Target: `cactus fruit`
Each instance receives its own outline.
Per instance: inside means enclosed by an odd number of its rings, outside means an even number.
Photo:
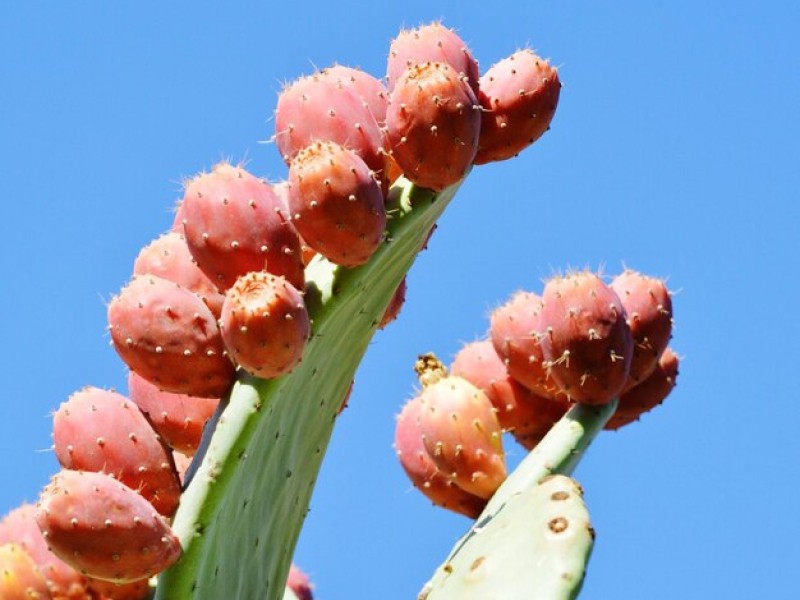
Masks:
[[[304,274],[299,240],[294,229],[283,217],[279,200],[270,184],[254,176],[239,166],[221,163],[215,166],[210,173],[201,174],[187,183],[181,208],[186,241],[192,254],[198,265],[223,292],[232,286],[238,277],[252,271],[266,270],[274,274],[283,276],[299,289],[304,287]]]
[[[165,392],[131,371],[128,377],[128,391],[130,398],[147,417],[151,425],[167,446],[189,456],[193,455],[200,443],[203,427],[214,412],[220,400],[216,398],[203,398]]]
[[[327,76],[335,80],[340,88],[348,88],[360,98],[374,118],[380,128],[385,124],[386,113],[388,102],[388,93],[385,85],[379,79],[360,69],[337,64],[325,69]]]
[[[383,134],[368,102],[363,99],[361,88],[351,85],[347,77],[342,78],[340,69],[324,69],[309,76],[301,78],[285,88],[279,96],[275,115],[276,141],[279,150],[287,165],[303,149],[316,142],[325,141],[338,143],[355,152],[380,179],[384,168]]]
[[[270,379],[290,372],[300,361],[310,334],[310,323],[307,310],[302,296],[285,278],[262,272],[254,272],[239,278],[233,287],[227,291],[220,322],[223,339],[233,360],[249,373],[266,379]]]
[[[0,544],[0,597],[4,600],[51,600],[52,596],[47,586],[47,582],[31,556],[20,545],[13,543]]]
[[[465,491],[458,486],[449,475],[441,471],[436,465],[423,444],[422,433],[419,423],[419,417],[424,405],[418,397],[406,403],[397,418],[395,430],[394,446],[401,466],[415,487],[436,505],[474,519],[480,514],[486,504],[485,499]]]
[[[668,347],[662,354],[654,371],[642,382],[624,392],[620,397],[617,411],[606,425],[606,429],[614,430],[638,420],[642,414],[651,410],[662,403],[676,385],[679,366],[679,357]]]
[[[420,186],[439,191],[459,181],[465,176],[473,162],[477,148],[481,117],[474,92],[452,67],[439,61],[410,66],[398,79],[391,93],[386,125],[388,142],[394,159],[409,180]]]
[[[171,516],[177,507],[181,491],[178,477],[170,453],[137,405],[115,392],[87,386],[70,397],[54,415],[53,435],[56,458],[64,469],[104,472],[141,493],[162,515]]]
[[[165,519],[138,493],[105,473],[98,473],[63,470],[56,474],[42,493],[34,516],[51,550],[69,564],[92,578],[122,583],[144,579],[162,571],[175,562],[180,556],[180,545]]]
[[[125,363],[140,376],[166,391],[204,397],[219,398],[229,389],[234,377],[234,369],[225,354],[221,336],[214,316],[199,297],[179,285],[152,275],[137,276],[110,303],[108,309],[109,328],[114,346]]]
[[[483,340],[466,344],[455,357],[450,369],[451,374],[464,378],[483,391],[495,407],[498,420],[504,431],[509,431],[522,446],[530,451],[569,408],[569,404],[563,399],[549,399],[535,394],[510,377],[505,365],[496,352],[491,341]]]
[[[147,579],[124,583],[118,583],[96,579],[88,578],[88,588],[99,596],[100,600],[148,600],[151,596],[152,589]]]
[[[480,79],[479,101],[484,110],[482,118],[478,151],[474,163],[480,164],[512,158],[537,140],[548,130],[557,107],[561,86],[557,70],[530,50],[520,50],[492,66]]]
[[[418,420],[424,446],[435,465],[462,489],[481,498],[489,498],[506,477],[505,457],[502,446],[502,432],[492,404],[483,392],[465,379],[449,375],[441,362],[429,353],[420,357],[415,367],[423,388],[418,397],[421,404]]]
[[[22,548],[34,561],[39,571],[45,579],[49,591],[53,598],[68,600],[94,600],[87,587],[87,581],[85,577],[72,567],[64,562],[49,550],[46,542],[35,520],[35,506],[27,503],[16,508],[6,515],[0,523],[0,545],[12,543]]]
[[[446,27],[440,23],[436,22],[414,29],[401,31],[391,43],[387,63],[387,86],[390,93],[407,68],[429,62],[439,62],[448,64],[461,78],[465,79],[474,93],[478,94],[479,76],[479,67],[466,44],[455,31]]]
[[[398,317],[406,298],[407,288],[407,279],[405,276],[396,289],[378,324],[378,329],[383,329]]]
[[[507,303],[492,312],[490,327],[490,335],[495,350],[504,362],[510,376],[535,394],[553,399],[561,393],[547,370],[540,342],[541,335],[539,321],[541,309],[541,298],[533,292],[519,291],[513,295]]]
[[[294,594],[298,600],[313,600],[313,587],[307,574],[294,564],[290,566],[289,574],[287,580],[287,586]]]
[[[633,355],[626,390],[646,380],[655,369],[660,356],[666,349],[672,335],[672,302],[670,294],[663,280],[647,276],[632,270],[626,270],[613,279],[610,286],[618,295],[627,314],[627,321],[634,340]]]
[[[194,261],[187,245],[181,229],[181,233],[174,231],[166,233],[141,250],[134,263],[133,276],[151,274],[176,283],[200,296],[215,316],[219,316],[224,296],[211,280],[197,265]]]
[[[543,354],[552,377],[571,400],[588,404],[605,404],[620,393],[627,380],[633,352],[633,339],[627,323],[625,310],[617,294],[596,275],[588,271],[551,279],[545,286],[539,326],[542,333],[540,341]]]
[[[291,162],[289,170],[289,193],[288,204],[293,224],[307,245],[335,264],[351,267],[366,263],[381,243],[386,225],[386,214],[381,188],[366,164],[357,154],[334,142],[317,142],[300,151]]]

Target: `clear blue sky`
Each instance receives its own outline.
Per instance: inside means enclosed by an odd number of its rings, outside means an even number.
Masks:
[[[558,63],[564,86],[551,133],[515,161],[475,169],[410,276],[408,301],[400,320],[376,337],[357,380],[350,406],[336,429],[298,549],[297,562],[313,575],[319,600],[363,598],[410,600],[469,523],[432,507],[410,488],[392,453],[393,416],[415,387],[411,365],[418,352],[433,350],[449,361],[461,345],[486,331],[488,312],[517,289],[541,290],[541,280],[572,265],[619,271],[623,264],[668,278],[675,295],[675,347],[684,358],[678,387],[668,403],[628,430],[601,436],[578,472],[598,535],[583,596],[589,600],[795,598],[800,515],[797,363],[800,238],[800,64],[796,41],[800,10],[795,2],[546,2],[482,3],[408,0],[381,4],[310,2],[18,2],[5,5],[0,23],[1,311],[5,332],[0,358],[3,385],[0,433],[0,513],[35,497],[57,467],[49,448],[50,412],[82,385],[125,387],[125,371],[105,336],[105,302],[127,281],[137,250],[168,227],[181,180],[225,157],[248,160],[251,170],[275,180],[286,176],[275,146],[259,143],[272,135],[270,118],[281,83],[336,61],[383,75],[388,43],[400,28],[439,18],[459,30],[485,68],[525,44]],[[509,444],[512,461],[523,451]]]

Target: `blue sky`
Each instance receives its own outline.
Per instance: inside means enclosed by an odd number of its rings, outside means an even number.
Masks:
[[[474,169],[410,276],[407,304],[399,321],[377,335],[357,379],[350,406],[337,426],[297,551],[297,562],[313,576],[319,600],[354,598],[412,599],[468,522],[432,507],[411,489],[392,453],[393,416],[414,390],[413,359],[431,349],[449,362],[462,344],[485,333],[488,313],[517,289],[541,290],[543,278],[569,267],[601,268],[613,275],[624,265],[667,278],[676,293],[674,346],[683,357],[678,387],[665,405],[628,430],[601,436],[578,471],[598,536],[582,599],[792,598],[800,523],[797,510],[800,472],[796,347],[799,336],[797,265],[800,254],[800,118],[800,63],[795,42],[800,12],[795,2],[541,2],[498,4],[407,0],[393,5],[310,1],[303,3],[231,2],[33,2],[8,5],[0,22],[0,158],[3,217],[0,233],[1,309],[6,332],[0,355],[4,388],[0,426],[0,514],[35,496],[57,467],[49,449],[50,411],[84,384],[125,388],[125,371],[105,336],[105,302],[127,281],[137,250],[168,228],[183,179],[222,159],[247,160],[252,171],[276,181],[286,174],[274,145],[261,143],[272,135],[271,115],[281,83],[337,61],[383,75],[388,44],[399,28],[441,18],[467,41],[484,67],[528,44],[559,66],[564,88],[551,132],[516,160]],[[510,459],[518,461],[523,450],[508,444]]]

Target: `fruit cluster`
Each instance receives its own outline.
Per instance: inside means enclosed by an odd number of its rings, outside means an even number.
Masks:
[[[672,330],[672,299],[664,281],[628,269],[606,285],[598,275],[586,271],[548,280],[541,296],[522,290],[492,313],[488,338],[467,344],[457,355],[448,375],[442,364],[428,354],[416,366],[424,389],[404,406],[396,422],[395,448],[402,466],[414,485],[435,504],[473,518],[479,515],[486,503],[507,476],[501,434],[508,431],[526,450],[532,450],[573,404],[603,405],[618,397],[618,407],[604,428],[617,429],[632,422],[665,400],[677,381],[679,358],[668,346]]]
[[[0,522],[0,595],[4,598],[145,598],[151,592],[146,580],[173,564],[181,556],[181,546],[169,524],[181,500],[182,472],[198,448],[203,429],[241,370],[263,379],[282,377],[298,365],[314,329],[305,304],[305,268],[311,260],[327,260],[346,269],[366,264],[384,241],[387,221],[386,199],[390,186],[400,177],[437,192],[459,182],[473,165],[512,158],[548,130],[562,85],[554,68],[528,50],[520,50],[482,74],[466,45],[454,32],[437,23],[400,34],[390,45],[386,83],[362,71],[336,65],[295,81],[281,92],[276,109],[276,144],[289,169],[286,181],[273,185],[238,166],[222,163],[188,181],[171,229],[142,250],[134,263],[132,280],[108,305],[108,320],[112,344],[130,370],[128,396],[90,386],[74,394],[54,414],[54,449],[62,469],[44,490],[36,507],[24,505]],[[404,281],[375,327],[383,327],[396,317],[406,292]],[[501,477],[485,468],[487,475],[468,490],[484,499]],[[486,438],[486,460],[497,464],[495,433]],[[497,430],[495,413],[486,411],[486,432]],[[307,580],[296,594],[311,597]]]

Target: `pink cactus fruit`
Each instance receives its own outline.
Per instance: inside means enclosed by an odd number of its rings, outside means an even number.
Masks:
[[[317,142],[299,152],[292,161],[289,170],[289,207],[293,224],[307,245],[334,263],[348,267],[353,267],[366,263],[381,244],[386,225],[386,216],[383,196],[380,187],[367,166],[354,152],[332,142]]]
[[[475,519],[482,511],[487,501],[458,487],[451,477],[439,470],[423,444],[422,433],[419,423],[419,417],[424,405],[418,396],[406,403],[397,418],[395,431],[394,446],[402,467],[414,486],[434,504],[470,518]]]
[[[33,559],[20,545],[13,543],[0,544],[0,597],[4,600],[50,600],[52,597],[46,581]]]
[[[542,397],[535,394],[510,377],[505,365],[496,352],[491,341],[483,340],[466,344],[456,356],[450,370],[452,375],[462,377],[483,391],[496,409],[498,420],[503,430],[509,431],[522,446],[530,450],[536,445],[569,408],[569,403],[562,399],[556,400]]]
[[[289,372],[299,363],[310,335],[310,321],[302,295],[285,278],[262,272],[254,272],[241,277],[227,293],[220,321],[223,339],[231,357],[247,372],[262,378],[274,378]]]
[[[200,296],[215,316],[219,316],[224,296],[211,280],[197,265],[193,259],[182,233],[172,231],[163,235],[141,250],[134,263],[133,276],[151,274],[176,283]]]
[[[362,70],[341,65],[334,65],[325,69],[327,76],[337,81],[340,87],[349,89],[357,95],[368,109],[380,127],[384,126],[388,102],[388,90],[381,80]]]
[[[545,286],[539,326],[542,333],[540,341],[543,354],[551,376],[570,399],[583,404],[604,405],[620,393],[627,379],[633,354],[633,337],[627,324],[625,310],[617,294],[596,275],[588,271],[551,279]]]
[[[233,366],[226,356],[216,319],[210,310],[197,295],[174,283],[153,275],[136,276],[111,302],[108,309],[109,329],[114,347],[125,363],[140,376],[166,391],[202,397],[218,398],[225,394],[232,384],[235,375]]]
[[[298,79],[283,90],[278,99],[275,120],[276,131],[275,138],[278,148],[287,166],[300,151],[316,142],[333,142],[344,146],[356,153],[376,175],[380,180],[384,167],[384,139],[381,127],[373,114],[370,101],[363,96],[364,88],[352,82],[350,77],[344,76],[341,66],[316,72],[309,76]]]
[[[132,371],[128,378],[128,389],[130,398],[147,417],[152,426],[167,446],[190,456],[194,454],[199,444],[205,424],[214,412],[219,402],[219,398],[202,398],[164,392]]]
[[[294,564],[292,562],[289,572],[286,585],[295,595],[300,600],[313,600],[313,586],[308,575]]]
[[[118,583],[96,579],[87,578],[89,587],[98,596],[100,600],[148,600],[151,596],[152,590],[147,579],[140,580],[126,583]]]
[[[199,266],[223,292],[231,287],[238,277],[252,271],[266,270],[274,274],[283,276],[299,289],[304,288],[304,274],[299,240],[293,227],[286,221],[279,199],[269,183],[254,176],[239,166],[219,162],[210,173],[200,174],[186,184],[182,207],[185,238],[192,255]]]
[[[70,396],[54,414],[53,434],[55,454],[61,466],[67,469],[107,473],[141,494],[162,514],[169,516],[176,510],[181,492],[180,483],[170,453],[137,405],[118,393],[93,387],[86,387]]]
[[[430,353],[420,357],[415,367],[423,387],[419,397],[422,404],[418,419],[424,446],[435,464],[443,472],[451,477],[458,487],[474,495],[488,499],[505,479],[507,474],[502,444],[502,431],[492,404],[483,392],[463,378],[449,375],[439,360]]]
[[[166,569],[180,557],[181,549],[179,540],[172,532],[166,519],[153,509],[152,505],[139,494],[105,473],[98,473],[63,470],[55,476],[42,492],[35,514],[36,521],[51,550],[69,564],[92,578],[122,583],[145,579]]]
[[[67,564],[50,551],[34,517],[35,507],[31,504],[23,504],[6,515],[0,523],[0,545],[11,543],[18,545],[33,559],[39,571],[45,578],[48,590],[54,599],[63,600],[94,600],[94,596],[88,591],[86,578],[71,566]]]
[[[626,390],[645,381],[655,369],[661,355],[667,347],[672,335],[673,312],[671,296],[663,280],[647,276],[632,270],[626,270],[611,281],[611,288],[617,293],[627,314],[627,322],[634,338],[633,356]]]
[[[390,92],[395,88],[397,82],[402,76],[405,70],[412,66],[429,62],[440,62],[449,65],[461,78],[466,79],[473,93],[477,95],[479,83],[479,67],[466,44],[455,31],[446,27],[438,21],[415,29],[401,31],[391,43],[387,63],[387,86]]]
[[[378,329],[383,329],[386,327],[398,317],[405,301],[407,290],[407,279],[405,275],[396,289],[385,310],[378,325]]]
[[[178,451],[173,451],[172,457],[182,486],[185,484],[185,476],[192,462],[192,458]]]
[[[510,376],[516,381],[539,396],[556,399],[564,397],[550,376],[546,368],[540,342],[541,333],[539,323],[541,308],[541,298],[533,292],[520,291],[512,295],[507,303],[493,311],[490,321],[490,337],[496,352],[505,365]]]
[[[439,191],[461,180],[466,174],[473,162],[477,148],[481,117],[476,98],[468,84],[446,63],[430,62],[409,67],[398,80],[391,94],[387,117],[387,136],[393,157],[408,179],[419,186]]]
[[[482,119],[478,152],[475,158],[475,164],[506,160],[515,156],[542,136],[548,129],[555,113],[559,98],[561,85],[556,69],[528,49],[519,51],[495,64],[481,77],[478,98],[484,110]]]
[[[273,190],[278,198],[280,203],[280,211],[287,223],[291,223],[291,213],[289,207],[289,181],[281,181],[273,184]],[[317,254],[303,239],[298,232],[298,237],[300,241],[302,262],[305,268]]]
[[[626,391],[621,395],[617,410],[605,426],[606,429],[615,430],[639,419],[641,415],[651,410],[662,403],[676,385],[679,371],[679,357],[668,347],[662,354],[655,369],[645,381]]]

